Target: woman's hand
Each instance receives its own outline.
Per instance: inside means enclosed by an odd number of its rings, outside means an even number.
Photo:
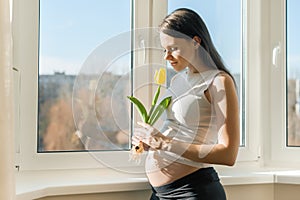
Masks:
[[[147,150],[150,148],[156,150],[166,150],[171,141],[171,139],[165,136],[160,132],[156,129],[150,125],[142,122],[138,122],[138,126],[139,124],[141,127],[135,129],[134,134],[132,138],[132,144],[136,146],[138,146],[140,142],[143,142],[144,146],[144,149]],[[169,129],[168,132],[172,130],[170,129]]]

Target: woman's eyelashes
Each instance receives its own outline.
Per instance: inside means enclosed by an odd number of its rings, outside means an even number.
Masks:
[[[178,50],[178,47],[170,47],[172,48],[164,49],[164,53],[168,52],[171,53]]]

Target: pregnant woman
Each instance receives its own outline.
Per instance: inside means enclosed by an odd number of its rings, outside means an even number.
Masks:
[[[239,117],[238,100],[235,81],[225,66],[213,43],[205,23],[197,13],[189,9],[182,8],[174,11],[163,20],[159,28],[161,44],[165,51],[164,59],[168,61],[177,73],[172,79],[165,95],[172,96],[172,101],[165,114],[163,126],[160,130],[141,122],[135,130],[132,140],[133,145],[138,145],[142,141],[145,148],[149,150],[146,162],[146,172],[153,191],[151,198],[153,200],[157,199],[224,200],[226,196],[223,187],[215,170],[213,164],[233,166],[237,156],[239,144]]]

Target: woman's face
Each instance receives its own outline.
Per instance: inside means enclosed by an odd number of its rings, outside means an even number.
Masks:
[[[169,61],[170,65],[173,67],[175,71],[180,71],[186,68],[187,67],[192,67],[192,63],[195,55],[195,49],[193,43],[193,39],[189,40],[182,38],[176,38],[163,33],[160,33],[160,41],[165,53],[164,58],[165,60]]]

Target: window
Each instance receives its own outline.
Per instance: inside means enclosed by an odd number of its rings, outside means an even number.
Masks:
[[[270,67],[268,71],[267,77],[270,75],[269,83],[265,82],[270,87],[269,97],[270,107],[269,105],[270,121],[270,134],[267,139],[268,146],[270,150],[266,150],[270,155],[270,160],[276,162],[280,162],[281,165],[286,165],[294,163],[299,163],[299,143],[297,139],[299,136],[298,122],[299,124],[298,113],[298,105],[299,91],[297,83],[299,78],[297,64],[296,60],[299,55],[299,47],[296,45],[298,40],[297,35],[299,31],[295,22],[300,18],[295,6],[299,6],[298,1],[292,0],[281,0],[274,3],[270,4],[270,34],[269,38],[270,56]],[[267,59],[269,55],[265,55]]]
[[[237,0],[215,1],[204,1],[198,2],[190,0],[178,1],[172,0],[168,0],[166,7],[160,5],[160,9],[166,9],[166,12],[170,12],[180,7],[185,7],[193,9],[200,14],[208,27],[214,43],[217,49],[221,55],[226,65],[234,76],[238,87],[240,105],[241,127],[240,148],[238,156],[238,161],[258,161],[260,154],[262,148],[260,142],[261,121],[260,110],[261,103],[258,97],[260,92],[260,77],[257,75],[261,69],[261,58],[257,50],[260,45],[259,36],[256,30],[262,19],[254,16],[260,16],[259,12],[261,7],[258,1]],[[168,71],[171,77],[173,71],[169,67]]]
[[[176,1],[174,0],[168,0],[168,11],[169,13],[178,8],[184,7],[189,8],[197,12],[202,18],[205,22],[208,28],[214,43],[217,49],[224,61],[226,66],[234,77],[237,84],[238,91],[240,99],[241,117],[241,130],[240,145],[245,147],[245,130],[244,123],[245,119],[244,110],[244,98],[243,94],[244,90],[243,85],[243,69],[244,65],[242,56],[245,49],[242,39],[243,18],[242,11],[242,0],[232,0],[220,1],[216,0],[199,2],[191,0]],[[226,7],[228,9],[223,9]]]
[[[287,79],[287,104],[286,102],[287,110],[287,146],[300,146],[300,70],[299,66],[300,60],[299,34],[300,30],[298,24],[299,19],[300,21],[300,14],[296,8],[300,6],[300,2],[296,0],[287,0],[287,10],[286,15],[287,19],[286,23],[286,27],[287,35],[286,33],[287,45]]]
[[[126,76],[132,66],[142,65],[147,54],[159,65],[163,65],[160,52],[147,52],[136,34],[134,45],[141,45],[141,51],[135,52],[134,58],[129,54],[122,54],[104,67],[109,66],[103,70],[107,73],[96,72],[96,77],[88,76],[82,68],[96,57],[98,48],[114,36],[118,36],[120,32],[127,32],[132,28],[156,27],[165,15],[176,7],[191,7],[199,12],[207,22],[216,46],[223,57],[228,67],[235,76],[238,84],[240,96],[243,127],[239,160],[256,160],[259,145],[256,128],[259,124],[257,116],[260,108],[255,105],[256,99],[251,99],[259,93],[256,87],[259,83],[255,72],[261,67],[254,62],[259,61],[261,57],[256,57],[256,49],[252,47],[259,43],[254,32],[258,19],[248,18],[248,10],[257,10],[256,5],[244,0],[226,0],[226,8],[230,3],[232,11],[225,10],[221,1],[202,2],[200,6],[192,1],[176,4],[176,1],[166,1],[156,0],[142,1],[136,0],[119,2],[88,0],[61,1],[53,0],[33,0],[29,2],[19,1],[15,2],[14,7],[19,11],[14,13],[14,63],[20,74],[20,124],[18,141],[19,151],[17,155],[21,170],[32,169],[61,169],[105,167],[117,167],[132,166],[128,161],[128,151],[112,151],[116,150],[128,150],[130,143],[127,132],[123,134],[122,142],[116,137],[119,130],[126,130],[129,126],[129,120],[124,120],[124,125],[117,122],[118,128],[113,124],[103,131],[110,134],[109,142],[100,146],[88,146],[89,151],[85,151],[84,139],[78,140],[76,133],[81,117],[86,117],[85,112],[80,105],[81,101],[89,102],[89,88],[96,88],[96,95],[93,100],[103,109],[95,111],[96,119],[93,123],[98,123],[101,116],[115,115],[120,110],[124,110],[126,104],[116,106],[113,113],[105,111],[106,107],[100,106],[106,103],[98,99],[113,98],[120,99],[120,96],[108,96],[104,88],[117,88],[115,91],[128,92],[125,86],[133,79],[134,84],[144,82],[152,79],[154,72],[147,72],[148,76]],[[70,113],[72,109],[76,109],[75,122],[70,121]],[[69,124],[68,128],[56,126],[55,120]],[[150,102],[151,92],[147,91],[143,97]],[[236,28],[230,30],[227,26],[228,22],[235,23]],[[225,30],[227,38],[236,39],[231,42],[222,39]],[[108,118],[101,118],[101,123],[107,124],[111,123]],[[224,22],[218,23],[226,17],[225,11],[232,16]],[[49,94],[51,99],[47,104],[45,98]],[[106,49],[108,53],[114,47],[110,45]],[[75,102],[70,101],[71,95],[75,95]],[[112,95],[126,96],[118,92]],[[79,90],[82,85],[88,90]],[[71,85],[75,83],[75,94]],[[105,15],[110,8],[114,11]],[[111,27],[112,23],[121,25]],[[45,138],[52,134],[52,139]],[[108,8],[106,3],[114,6]],[[96,69],[104,69],[96,65]],[[127,78],[120,80],[119,76]],[[248,65],[255,66],[248,69]],[[127,42],[132,38],[127,37]],[[144,70],[139,74],[144,75]],[[248,34],[254,36],[248,38]],[[129,42],[125,45],[133,45]],[[132,169],[137,170],[136,165]],[[101,8],[106,11],[100,12]],[[100,79],[99,73],[103,75]],[[135,17],[130,19],[131,15]]]
[[[129,139],[128,135],[129,125],[129,114],[124,113],[128,108],[125,97],[130,94],[129,88],[130,82],[128,74],[131,68],[130,53],[113,59],[113,63],[105,62],[111,55],[108,48],[104,53],[101,49],[105,43],[110,42],[111,37],[116,37],[124,32],[129,32],[131,28],[131,5],[130,0],[124,1],[117,1],[77,0],[73,1],[67,0],[40,0],[39,63],[38,106],[38,152],[80,151],[85,150],[106,150],[129,149]],[[111,42],[111,50],[119,46],[127,45],[130,50],[130,34],[126,34],[123,39],[128,44],[118,44]],[[92,69],[90,65],[95,65],[97,69]],[[111,91],[119,91],[114,93]]]
[[[132,19],[133,5],[131,0],[119,2],[91,0],[87,1],[75,0],[54,1],[42,0],[35,0],[28,2],[14,2],[14,49],[14,63],[20,74],[20,90],[18,103],[20,107],[20,116],[17,140],[21,143],[17,144],[16,164],[20,166],[20,170],[46,169],[64,169],[105,167],[113,165],[123,166],[128,164],[128,151],[106,151],[111,150],[129,149],[128,136],[121,138],[122,144],[116,138],[113,142],[90,148],[96,152],[84,151],[82,141],[75,137],[76,125],[72,120],[71,112],[73,104],[70,98],[73,94],[73,83],[80,83],[76,74],[85,74],[81,67],[92,60],[99,46],[105,43],[109,39],[121,33],[130,31],[133,23]],[[106,64],[107,68],[97,65],[97,69],[107,72],[89,82],[86,88],[100,84],[105,80],[110,80],[108,87],[117,87],[119,91],[127,92],[124,86],[129,82],[130,77],[121,80],[126,84],[114,84],[119,75],[130,71],[130,53],[119,55],[110,65]],[[104,130],[115,138],[117,131],[113,125]],[[97,87],[97,94],[108,99],[106,91],[102,91],[103,87]],[[130,37],[124,38],[127,43],[122,45],[130,48],[131,42]],[[108,116],[112,113],[104,113],[103,109],[97,113],[98,117],[104,115]],[[63,122],[66,126],[60,127],[56,121]],[[106,49],[108,53],[113,46],[117,49],[117,44]],[[54,128],[51,134],[47,133],[49,128]],[[46,143],[46,135],[52,135]],[[46,103],[45,97],[52,100]],[[100,107],[104,103],[98,100]],[[129,126],[125,123],[117,126]],[[123,108],[116,107],[116,112]],[[50,121],[49,114],[53,114]],[[76,90],[79,94],[82,90]]]

